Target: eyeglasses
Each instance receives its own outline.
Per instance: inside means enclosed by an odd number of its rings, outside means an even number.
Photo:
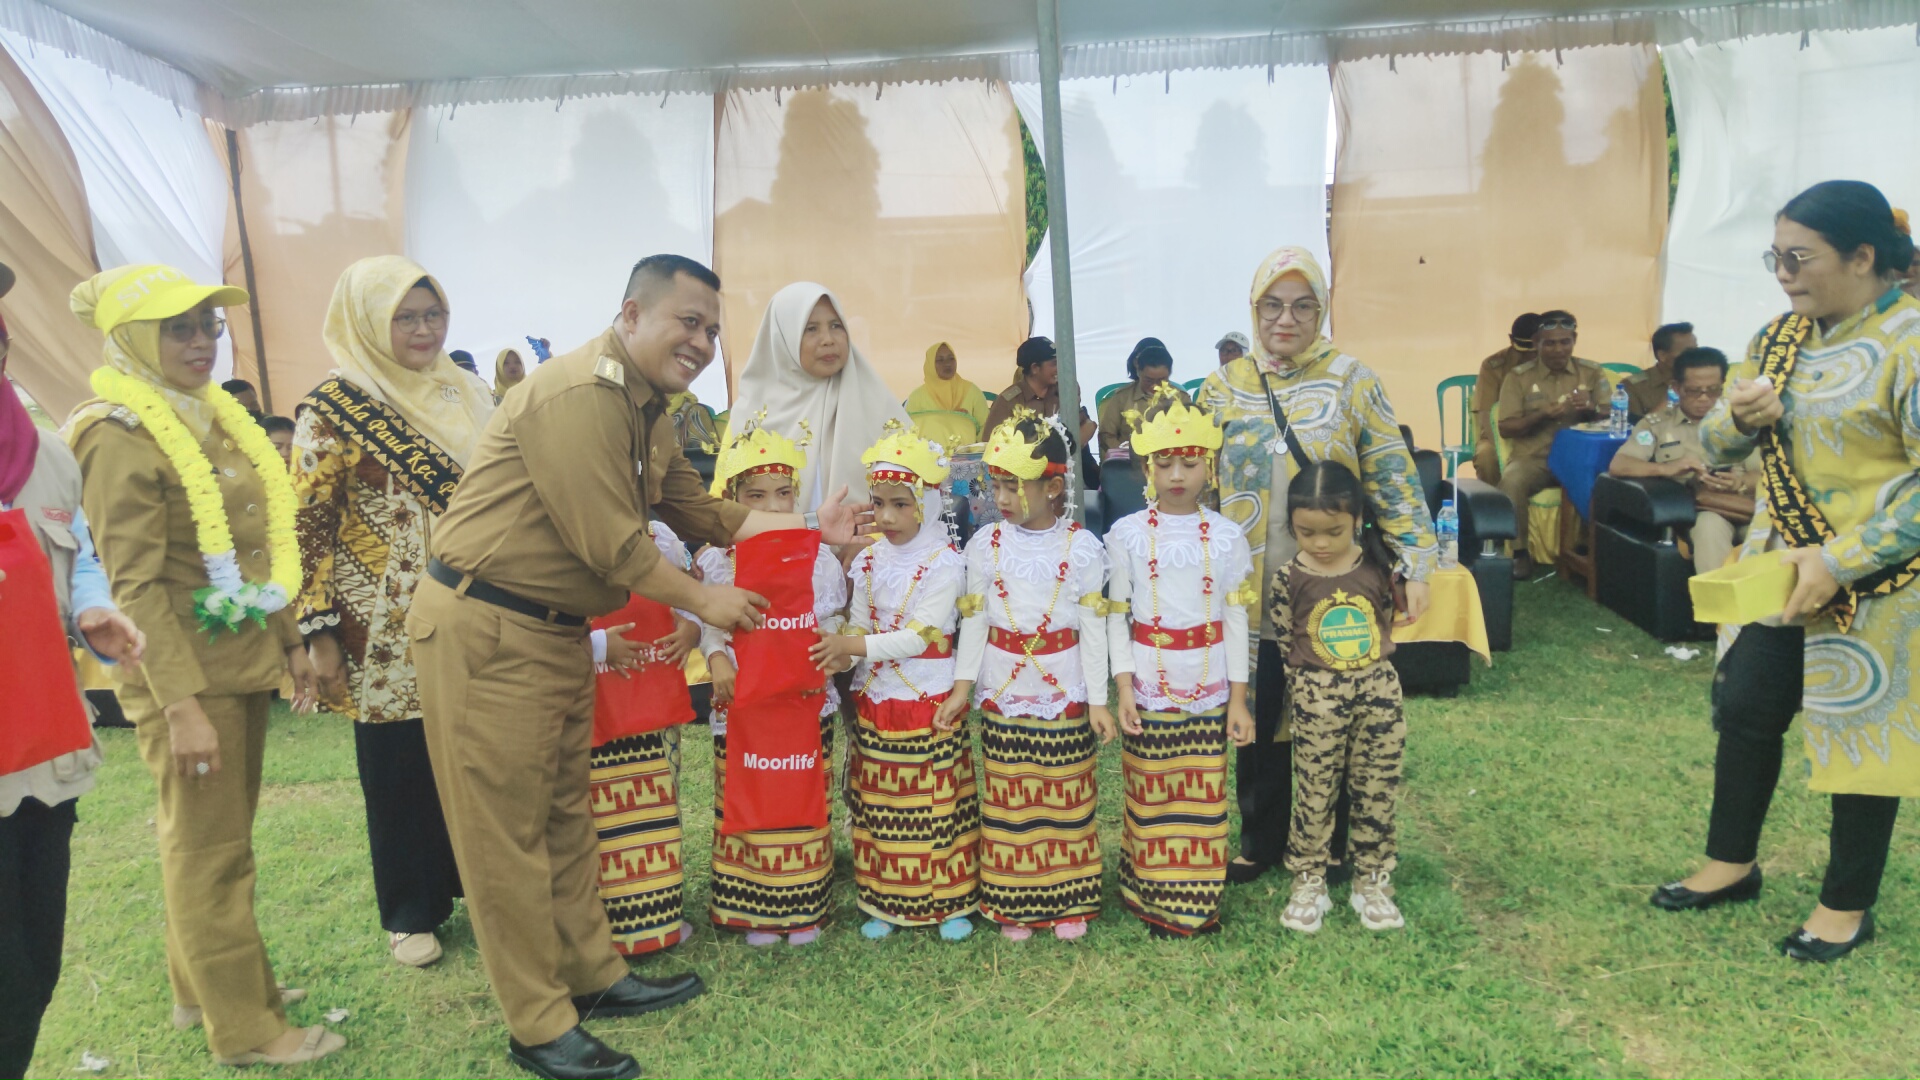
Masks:
[[[446,325],[449,313],[443,309],[432,309],[423,313],[408,312],[395,315],[392,320],[394,326],[407,333],[411,333],[424,324],[430,328],[436,328]]]
[[[1769,273],[1776,273],[1783,267],[1789,277],[1797,276],[1804,264],[1817,258],[1824,256],[1826,252],[1803,252],[1797,249],[1781,252],[1776,249],[1770,249],[1761,255],[1763,265]]]
[[[1554,330],[1558,329],[1577,330],[1577,320],[1570,317],[1556,318],[1543,321],[1540,325],[1540,330]]]
[[[223,336],[227,323],[223,318],[208,313],[196,319],[189,316],[165,320],[160,328],[167,337],[181,344],[189,344],[202,333],[211,340],[217,340]]]
[[[1317,324],[1322,308],[1318,302],[1309,298],[1302,298],[1289,304],[1274,298],[1262,298],[1255,307],[1262,322],[1274,322],[1290,309],[1296,322],[1302,324]]]
[[[1682,398],[1695,399],[1717,399],[1723,394],[1723,385],[1715,385],[1710,387],[1680,387],[1677,392]]]

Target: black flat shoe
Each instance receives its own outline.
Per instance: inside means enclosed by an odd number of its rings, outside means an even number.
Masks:
[[[1180,940],[1196,937],[1218,934],[1221,930],[1220,922],[1216,921],[1189,933],[1180,933],[1166,927],[1153,923],[1146,924],[1151,939],[1160,939]]]
[[[1226,883],[1232,885],[1250,883],[1265,874],[1272,866],[1268,863],[1245,863],[1229,860],[1226,870]]]
[[[643,979],[630,973],[600,993],[579,996],[572,999],[582,1021],[598,1018],[635,1016],[680,1004],[700,995],[706,989],[700,976],[689,972],[663,979]]]
[[[516,1064],[537,1076],[553,1080],[625,1080],[642,1076],[638,1063],[632,1056],[613,1050],[577,1024],[557,1039],[530,1047],[510,1038],[509,1057]]]
[[[1870,909],[1864,915],[1852,939],[1841,943],[1829,942],[1814,936],[1802,927],[1787,936],[1779,946],[1781,953],[1793,959],[1805,962],[1829,963],[1840,959],[1875,937],[1875,923]]]
[[[1757,863],[1745,877],[1726,887],[1714,891],[1698,892],[1687,888],[1678,882],[1667,883],[1657,888],[1650,898],[1651,906],[1668,911],[1703,910],[1723,904],[1755,900],[1760,894],[1764,877]]]

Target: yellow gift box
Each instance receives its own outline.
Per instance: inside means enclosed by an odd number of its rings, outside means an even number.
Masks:
[[[1696,621],[1712,624],[1743,625],[1782,613],[1797,582],[1797,571],[1783,560],[1786,551],[1771,551],[1747,558],[1690,579],[1689,586]]]

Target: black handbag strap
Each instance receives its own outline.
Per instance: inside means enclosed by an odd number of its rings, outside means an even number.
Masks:
[[[1260,376],[1279,437],[1285,444],[1298,470],[1304,471],[1312,464],[1311,459],[1302,450],[1293,434],[1286,414],[1279,404],[1270,384],[1268,374],[1261,370]]]

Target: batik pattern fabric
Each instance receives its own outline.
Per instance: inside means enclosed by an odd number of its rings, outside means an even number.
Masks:
[[[980,874],[983,913],[1003,924],[1044,927],[1096,917],[1100,907],[1102,852],[1095,826],[1097,742],[1088,719],[1088,705],[1106,705],[1108,659],[1103,591],[1107,574],[1106,553],[1096,538],[1062,520],[1046,531],[1027,530],[1003,521],[974,535],[967,548],[969,574],[956,676],[975,679],[975,702],[980,707],[983,772]],[[1070,630],[1078,639],[1062,646],[1058,637],[1028,657],[1023,643],[1044,628],[1050,635]]]
[[[406,611],[428,562],[428,542],[433,516],[428,506],[386,468],[310,409],[297,422],[290,466],[298,505],[296,521],[305,585],[295,605],[302,635],[332,631],[344,654],[347,671],[347,695],[320,701],[328,711],[367,723],[419,719],[422,715],[405,623]]]
[[[1777,424],[1786,442],[1791,469],[1836,536],[1821,547],[1828,571],[1845,586],[1920,554],[1920,337],[1920,303],[1895,289],[1825,332],[1813,327],[1780,394],[1784,415]],[[1914,659],[1920,648],[1920,589],[1908,584],[1885,595],[1862,597],[1846,633],[1827,612],[1807,623],[1802,715],[1810,788],[1828,793],[1920,797],[1920,709],[1912,686]],[[1754,451],[1758,440],[1739,431],[1724,398],[1703,421],[1701,439],[1713,465],[1738,465]],[[1772,521],[1763,492],[1743,548],[1743,557],[1788,545]],[[1756,335],[1746,357],[1728,379],[1753,379],[1760,373],[1762,335]]]
[[[1226,881],[1228,823],[1225,708],[1220,706],[1207,713],[1140,711],[1141,734],[1122,734],[1122,777],[1125,790],[1119,885],[1124,905],[1141,920],[1183,936],[1206,931],[1217,924]]]
[[[755,831],[723,835],[726,770],[726,738],[730,708],[716,705],[712,709],[714,826],[709,917],[714,926],[733,931],[790,934],[815,929],[824,924],[830,901],[834,854],[832,827]],[[813,577],[815,621],[824,633],[836,633],[842,625],[848,583],[832,550],[822,546],[816,558]],[[840,700],[832,679],[826,681],[820,715],[822,799],[832,790],[833,740]],[[730,549],[708,547],[696,559],[707,583],[732,585],[735,577]],[[734,657],[728,633],[702,624],[702,655],[725,652],[730,660]]]

